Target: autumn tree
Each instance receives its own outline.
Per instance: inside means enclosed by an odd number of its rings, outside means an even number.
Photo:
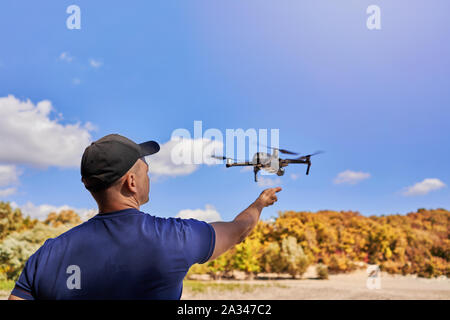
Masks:
[[[77,213],[72,210],[63,210],[58,213],[52,212],[48,215],[44,223],[53,227],[58,227],[62,225],[70,225],[74,226],[80,224],[82,221],[80,217]]]
[[[262,247],[258,239],[247,237],[244,241],[235,246],[232,265],[234,270],[242,271],[245,272],[248,278],[252,279],[256,273],[257,273],[261,270],[260,263],[260,257],[262,253]]]
[[[20,209],[19,208],[13,209],[12,208],[9,202],[0,202],[0,240],[4,239],[8,235],[13,232],[18,232],[33,228],[33,226],[37,223],[37,219],[32,219],[29,217],[24,217]]]

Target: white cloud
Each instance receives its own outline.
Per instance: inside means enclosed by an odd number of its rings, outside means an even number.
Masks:
[[[337,184],[351,184],[353,185],[371,177],[370,173],[358,172],[353,171],[349,170],[346,170],[346,171],[339,173],[335,179],[334,178],[334,183]]]
[[[253,171],[253,166],[245,166],[241,168],[240,171],[241,172],[249,172]]]
[[[424,195],[429,193],[429,192],[443,188],[447,185],[440,180],[435,178],[427,178],[422,181],[415,184],[406,188],[403,192],[404,197],[405,196],[409,196]]]
[[[21,173],[22,172],[18,170],[16,166],[12,165],[0,165],[0,187],[8,186],[9,185],[18,183],[18,177]]]
[[[17,192],[16,188],[12,187],[11,188],[1,189],[0,190],[0,197],[5,197],[9,196]]]
[[[214,150],[223,150],[223,144],[217,141],[205,139],[185,139],[181,140],[171,140],[161,145],[161,148],[159,152],[146,158],[149,164],[150,175],[157,179],[160,177],[167,176],[171,177],[188,175],[196,171],[201,164],[211,165],[210,160],[210,155],[214,154]],[[186,158],[189,161],[179,161]],[[199,161],[195,161],[198,156]]]
[[[277,178],[274,179],[268,178],[261,176],[258,177],[258,183],[257,181],[258,186],[263,187],[270,187],[275,186],[281,184],[281,179],[277,177]]]
[[[16,188],[11,186],[17,184],[19,181],[18,177],[22,173],[16,166],[12,165],[0,165],[0,187],[4,187],[8,186],[8,188],[2,189],[0,189],[0,197],[6,197],[16,193],[17,189]]]
[[[90,131],[94,130],[93,125],[88,122],[81,126],[80,123],[63,125],[59,123],[60,119],[50,119],[50,113],[54,110],[51,102],[47,100],[41,101],[35,105],[29,100],[25,101],[21,101],[10,94],[9,96],[0,98],[0,163],[9,163],[24,164],[42,167],[52,166],[69,167],[79,167],[83,151],[89,144],[91,140]]]
[[[185,219],[193,218],[199,220],[209,222],[222,221],[222,219],[219,213],[214,207],[214,206],[207,204],[206,206],[205,204],[205,209],[186,209],[179,211],[179,213],[175,216],[177,217]]]
[[[102,66],[103,64],[102,62],[94,59],[90,59],[89,62],[91,66],[91,67],[96,68],[98,68]]]
[[[293,180],[297,180],[300,176],[297,174],[291,173],[293,174],[290,174],[291,179]]]
[[[82,219],[82,220],[86,220],[98,213],[98,209],[74,208],[67,205],[59,206],[55,206],[47,204],[36,205],[28,201],[23,205],[19,205],[15,202],[11,202],[10,204],[12,208],[20,208],[24,216],[30,216],[31,218],[35,218],[41,220],[45,220],[45,219],[49,213],[54,212],[58,213],[63,210],[72,210],[78,214]]]
[[[62,52],[60,56],[59,57],[60,60],[67,62],[72,62],[73,58],[68,52]]]

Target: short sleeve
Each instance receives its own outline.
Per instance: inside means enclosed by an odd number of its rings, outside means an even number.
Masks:
[[[184,254],[189,266],[197,263],[201,264],[207,262],[211,256],[214,250],[215,246],[215,232],[213,227],[208,223],[194,219],[182,219],[183,225],[183,230],[185,242],[184,249]]]
[[[37,275],[36,275],[38,264],[40,258],[48,249],[48,244],[54,239],[47,239],[44,243],[34,254],[29,257],[21,274],[16,282],[15,286],[11,293],[11,294],[26,300],[36,300],[35,284]]]
[[[40,249],[31,256],[26,263],[24,268],[11,293],[13,295],[23,299],[30,300],[34,300],[33,291],[33,284],[34,282],[37,263],[37,259]]]

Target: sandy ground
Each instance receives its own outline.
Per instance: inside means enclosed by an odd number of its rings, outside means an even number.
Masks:
[[[6,300],[8,298],[9,294],[9,292],[1,290],[0,293],[0,300]]]
[[[367,276],[366,272],[359,271],[351,274],[330,275],[329,280],[304,279],[296,280],[285,279],[279,280],[253,280],[249,281],[237,280],[205,281],[205,284],[212,283],[237,283],[251,288],[250,292],[245,292],[240,289],[224,290],[209,288],[203,292],[191,292],[186,286],[183,292],[182,299],[224,299],[228,300],[263,299],[299,300],[332,299],[340,300],[357,299],[439,299],[450,300],[450,279],[444,278],[425,279],[412,276],[405,276],[381,274],[381,289],[368,289],[366,285]],[[7,299],[9,292],[0,291],[0,299]]]
[[[241,290],[213,290],[209,289],[204,292],[195,293],[186,288],[183,291],[182,299],[223,299],[240,300],[251,299],[312,300],[321,299],[330,300],[349,300],[368,299],[372,300],[407,299],[439,299],[450,300],[450,279],[444,278],[425,279],[412,276],[389,275],[384,273],[381,274],[381,289],[368,289],[366,285],[367,273],[362,271],[349,274],[331,275],[328,280],[303,279],[299,280],[268,280],[234,281],[232,282],[262,285],[251,292],[244,292]],[[222,283],[230,283],[230,281],[223,280]]]

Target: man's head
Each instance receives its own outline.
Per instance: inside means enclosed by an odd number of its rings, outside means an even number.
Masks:
[[[118,204],[127,204],[138,207],[148,202],[149,200],[149,188],[150,190],[148,171],[148,166],[144,158],[140,158],[129,170],[129,171],[111,185],[109,187],[94,191],[90,191],[92,195],[100,207],[110,206]],[[86,185],[84,177],[82,178],[83,181]]]
[[[121,135],[113,134],[104,137],[94,142],[85,150],[81,163],[81,170],[82,180],[86,187],[91,193],[99,205],[99,208],[106,207],[110,208],[126,205],[137,207],[149,201],[149,187],[148,166],[144,157],[153,154],[159,151],[159,144],[153,141],[137,144]]]

